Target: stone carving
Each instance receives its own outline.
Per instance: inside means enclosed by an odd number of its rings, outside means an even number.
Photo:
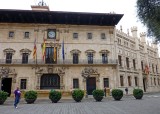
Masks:
[[[90,77],[91,74],[97,74],[98,76],[98,72],[97,69],[93,69],[92,67],[88,67],[84,68],[84,70],[82,72],[82,77],[86,78]]]

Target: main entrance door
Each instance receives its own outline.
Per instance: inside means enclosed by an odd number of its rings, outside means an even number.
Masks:
[[[96,77],[89,77],[87,80],[87,91],[88,95],[92,95],[93,90],[97,89],[96,88]]]
[[[10,94],[8,95],[9,97],[11,93],[12,79],[13,78],[4,78],[2,81],[2,91],[8,92]]]

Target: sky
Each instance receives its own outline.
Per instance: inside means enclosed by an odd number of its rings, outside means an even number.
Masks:
[[[140,21],[138,20],[136,10],[136,1],[138,0],[43,0],[49,7],[51,11],[64,11],[83,12],[90,12],[103,13],[107,13],[114,12],[118,14],[124,14],[124,15],[116,27],[119,30],[121,25],[122,27],[123,32],[127,33],[127,29],[129,29],[129,32],[131,27],[136,26],[138,27],[138,37],[140,32],[146,32],[146,29]],[[0,0],[0,9],[12,9],[27,10],[31,10],[31,5],[37,5],[41,0]],[[130,33],[131,35],[131,32]]]

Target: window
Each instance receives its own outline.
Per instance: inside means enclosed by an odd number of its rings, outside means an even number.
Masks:
[[[102,62],[103,64],[108,63],[108,58],[106,53],[105,53],[103,54],[102,55]]]
[[[79,88],[79,79],[73,79],[73,88]]]
[[[144,70],[143,65],[143,61],[141,61],[141,65],[142,71]]]
[[[48,64],[52,64],[57,63],[57,48],[55,47],[47,47],[46,50],[46,58],[45,56],[46,60],[47,65]],[[54,50],[54,48],[55,48],[55,49]]]
[[[154,78],[154,83],[156,86],[156,78]]]
[[[124,86],[123,76],[120,76],[120,86]]]
[[[24,38],[29,38],[29,32],[25,32],[24,34]]]
[[[20,89],[26,89],[27,79],[21,79],[20,82]]]
[[[136,69],[136,66],[135,59],[133,59],[133,68]]]
[[[23,53],[22,56],[22,64],[27,64],[28,62],[28,53]]]
[[[131,86],[131,78],[132,77],[128,76],[128,86]]]
[[[154,64],[152,64],[152,70],[154,74]]]
[[[138,79],[139,78],[135,77],[135,86],[138,86]]]
[[[11,62],[12,64],[12,53],[6,53],[6,63],[10,64]]]
[[[89,53],[87,54],[88,58],[88,64],[93,64],[93,53]]]
[[[78,53],[73,53],[73,64],[78,64],[79,62]]]
[[[104,89],[105,87],[109,88],[109,78],[103,78],[104,85]]]
[[[120,55],[118,55],[119,66],[122,66],[122,59]]]
[[[126,57],[126,65],[128,69],[129,67],[129,58]]]
[[[14,32],[13,31],[9,31],[9,38],[13,38],[14,36]]]
[[[78,33],[73,33],[73,37],[74,39],[78,39]]]
[[[106,39],[105,33],[101,33],[101,39]]]
[[[156,64],[156,73],[158,73],[158,68]]]
[[[92,39],[92,33],[88,33],[87,35],[88,39]]]
[[[40,89],[60,89],[60,76],[57,74],[43,74],[41,77]]]

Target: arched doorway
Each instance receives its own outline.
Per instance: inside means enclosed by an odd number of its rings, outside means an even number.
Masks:
[[[40,89],[60,89],[60,76],[57,74],[44,74],[41,76]]]

